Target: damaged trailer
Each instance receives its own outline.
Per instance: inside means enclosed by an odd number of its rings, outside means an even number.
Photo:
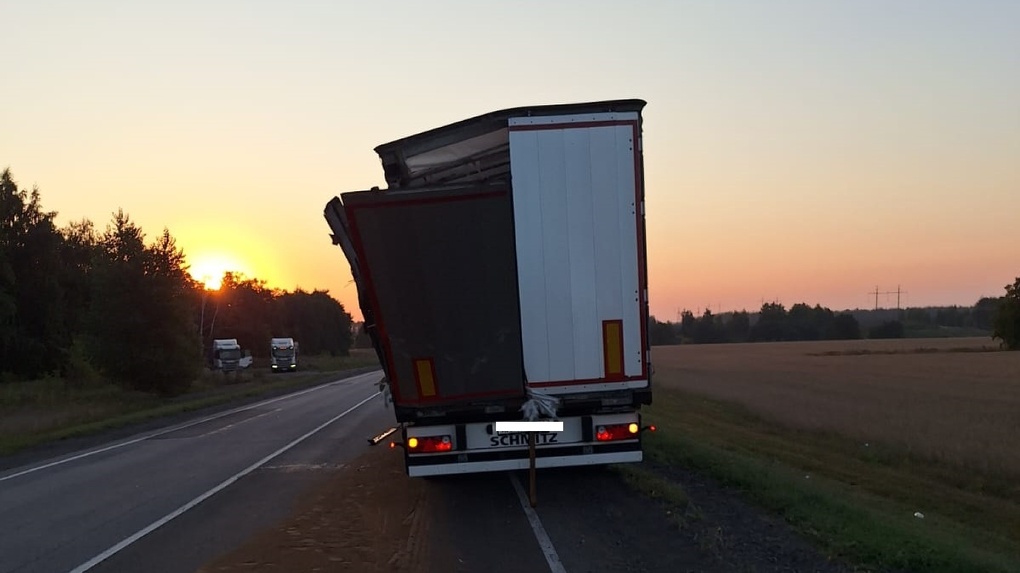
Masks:
[[[640,406],[652,403],[641,129],[644,100],[617,101],[524,107],[485,114],[376,147],[388,187],[344,193],[328,202],[324,212],[334,244],[340,246],[351,268],[366,329],[378,355],[401,434],[408,475],[421,476],[529,468],[528,436],[495,432],[495,422],[546,419],[562,421],[562,431],[536,435],[536,464],[538,468],[642,461]]]

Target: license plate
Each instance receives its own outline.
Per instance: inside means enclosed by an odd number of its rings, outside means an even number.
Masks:
[[[489,436],[489,440],[488,447],[492,448],[509,447],[518,447],[522,446],[527,447],[529,443],[528,433],[513,433],[509,434],[501,434]],[[545,432],[543,433],[535,433],[535,442],[536,446],[548,445],[560,443],[561,437],[560,433],[554,432]]]

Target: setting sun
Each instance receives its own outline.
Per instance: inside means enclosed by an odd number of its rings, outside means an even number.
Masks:
[[[237,272],[250,276],[250,270],[239,258],[221,253],[203,253],[196,256],[190,263],[189,271],[193,278],[203,283],[207,290],[217,290],[221,287],[225,272]]]

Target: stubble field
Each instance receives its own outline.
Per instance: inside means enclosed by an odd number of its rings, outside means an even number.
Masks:
[[[966,465],[982,471],[1020,473],[1020,353],[995,351],[999,348],[988,338],[800,342],[759,344],[693,345],[653,348],[657,387],[674,388],[744,405],[766,419],[791,428],[835,432],[841,435],[898,446],[916,455]]]
[[[661,428],[646,439],[647,456],[663,488],[685,471],[701,472],[779,515],[828,553],[879,570],[916,571],[1020,571],[1020,353],[1001,351],[990,338],[956,338],[666,346],[652,348],[654,403],[643,412],[647,421]]]

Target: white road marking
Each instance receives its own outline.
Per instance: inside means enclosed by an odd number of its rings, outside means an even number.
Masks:
[[[509,477],[541,549],[549,566],[551,573],[566,573],[552,542],[548,536],[537,514],[531,506],[529,497],[525,492],[523,487],[515,474],[511,473]]]
[[[329,471],[342,469],[347,466],[344,464],[288,464],[290,465],[268,466],[264,466],[261,471],[279,471],[283,473],[288,473],[306,471],[320,471],[324,470]]]
[[[235,482],[239,479],[294,447],[303,441],[381,394],[377,392],[298,438],[236,474],[177,509],[123,540],[73,570],[69,573],[83,573],[137,541],[143,537],[174,519]]]
[[[259,418],[263,416],[281,411],[283,408],[274,408],[274,409],[251,416],[230,424],[214,429],[202,434],[195,436],[197,438],[210,436],[233,428],[239,425]]]
[[[174,426],[135,438],[93,450],[89,450],[75,455],[13,473],[0,478],[1,482],[74,461],[130,445],[168,433],[190,427],[236,413],[260,407],[283,400],[299,396],[328,387],[376,374],[375,371],[338,380],[297,392],[277,397],[260,402],[243,406],[222,412],[197,420]]]

